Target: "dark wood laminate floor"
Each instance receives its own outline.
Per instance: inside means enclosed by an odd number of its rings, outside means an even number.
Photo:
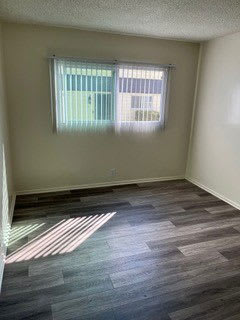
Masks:
[[[240,319],[240,212],[222,201],[184,180],[105,188],[23,196],[17,197],[12,230],[0,301],[0,319],[43,319],[68,320],[66,319],[123,320],[137,319],[142,320],[235,320]]]

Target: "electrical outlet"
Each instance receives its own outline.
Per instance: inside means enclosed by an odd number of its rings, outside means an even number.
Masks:
[[[116,168],[112,168],[114,169],[110,169],[110,175],[111,177],[115,177],[117,173],[116,172]]]

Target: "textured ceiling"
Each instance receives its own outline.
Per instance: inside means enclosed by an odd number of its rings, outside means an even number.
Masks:
[[[29,23],[71,27],[128,34],[142,35],[155,37],[192,40],[206,40],[219,36],[235,32],[240,31],[240,0],[0,0],[0,19],[8,21]]]

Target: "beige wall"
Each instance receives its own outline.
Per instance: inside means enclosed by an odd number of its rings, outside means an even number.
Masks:
[[[194,180],[222,196],[240,207],[240,103],[240,33],[232,35],[220,38],[210,41],[203,45],[202,59],[195,116],[195,121],[191,147],[190,157],[188,165],[187,175]]]
[[[1,282],[3,269],[4,259],[6,251],[6,247],[8,234],[10,226],[10,221],[11,219],[9,210],[13,194],[13,188],[11,174],[10,152],[8,138],[8,124],[7,111],[5,89],[5,82],[3,61],[2,48],[2,27],[0,24],[0,288],[1,286]]]
[[[11,138],[13,154],[13,164],[16,187],[18,191],[115,181],[185,175],[185,171],[196,70],[199,48],[198,44],[137,37],[132,37],[90,32],[71,29],[14,24],[4,24],[4,42],[7,77],[7,87],[11,124]],[[80,135],[72,136],[56,135],[52,133],[50,108],[48,63],[47,56],[54,53],[59,55],[149,62],[154,63],[172,63],[176,65],[176,69],[173,73],[171,89],[169,116],[167,129],[163,132],[145,136],[102,134]],[[113,178],[109,177],[111,168],[116,168],[118,174]]]

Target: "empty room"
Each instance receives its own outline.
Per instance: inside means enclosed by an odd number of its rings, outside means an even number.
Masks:
[[[240,31],[240,2],[236,0],[131,0],[0,0],[0,320],[240,320]]]

